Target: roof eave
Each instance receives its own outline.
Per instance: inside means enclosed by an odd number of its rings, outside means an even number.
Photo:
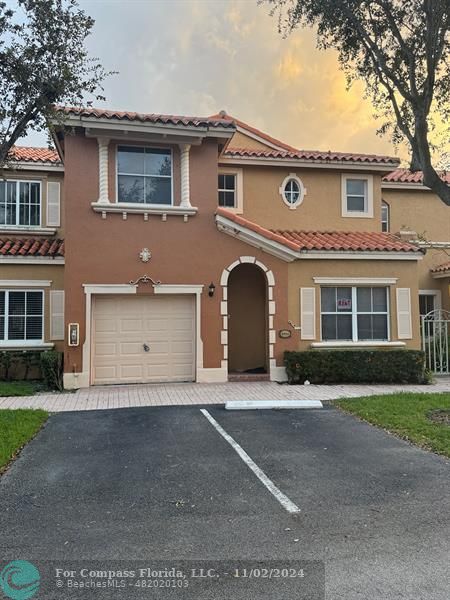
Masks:
[[[208,137],[231,138],[235,132],[235,128],[231,126],[227,127],[223,127],[219,125],[190,125],[167,123],[156,123],[149,121],[132,120],[125,118],[121,119],[112,117],[111,118],[82,115],[67,114],[64,119],[63,123],[56,119],[52,121],[52,125],[68,127],[80,127],[86,129],[93,128],[100,129],[104,131],[126,131],[140,133],[145,133],[171,135],[182,135],[197,137]]]
[[[9,161],[9,164],[4,165],[4,169],[10,170],[19,169],[31,171],[45,171],[60,172],[64,172],[64,165],[61,163],[54,163],[42,161],[18,161],[14,159]]]
[[[393,170],[397,165],[397,163],[391,163],[347,161],[333,160],[333,161],[310,159],[312,160],[302,160],[289,158],[245,157],[236,155],[234,156],[222,156],[219,157],[219,164],[235,164],[261,166],[296,167],[308,168],[335,169],[343,170],[347,169],[369,171],[383,172],[387,173]]]

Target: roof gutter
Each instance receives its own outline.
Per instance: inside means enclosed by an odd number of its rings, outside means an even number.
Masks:
[[[315,159],[307,160],[288,158],[245,157],[237,155],[233,156],[219,156],[219,164],[224,165],[239,165],[289,167],[338,169],[342,171],[349,168],[353,170],[389,172],[398,167],[398,163],[379,163],[381,162],[366,163],[354,161],[331,160],[319,160]]]

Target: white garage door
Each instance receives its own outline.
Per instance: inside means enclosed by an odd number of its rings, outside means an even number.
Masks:
[[[193,296],[97,296],[94,300],[92,328],[92,379],[94,384],[170,381],[193,381],[195,377],[195,304]]]

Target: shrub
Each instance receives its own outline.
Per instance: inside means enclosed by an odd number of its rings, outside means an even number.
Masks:
[[[411,350],[313,350],[300,352],[285,352],[284,357],[289,384],[303,384],[306,380],[314,384],[365,383],[425,383],[425,377],[424,352]]]
[[[53,350],[42,352],[40,359],[42,374],[46,387],[53,390],[63,391],[64,388],[63,383],[63,354]]]
[[[15,351],[9,350],[0,351],[0,379],[7,381],[14,380],[41,379],[41,375],[39,358],[40,352],[32,350],[19,350]]]

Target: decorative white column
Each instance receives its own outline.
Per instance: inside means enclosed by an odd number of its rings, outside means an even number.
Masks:
[[[181,157],[181,199],[180,206],[184,208],[191,208],[190,197],[190,184],[189,163],[189,159],[190,145],[184,144],[180,145]]]
[[[109,142],[109,138],[98,138],[99,160],[99,196],[98,203],[105,204],[110,204],[108,182],[108,158],[109,154],[108,152]]]

